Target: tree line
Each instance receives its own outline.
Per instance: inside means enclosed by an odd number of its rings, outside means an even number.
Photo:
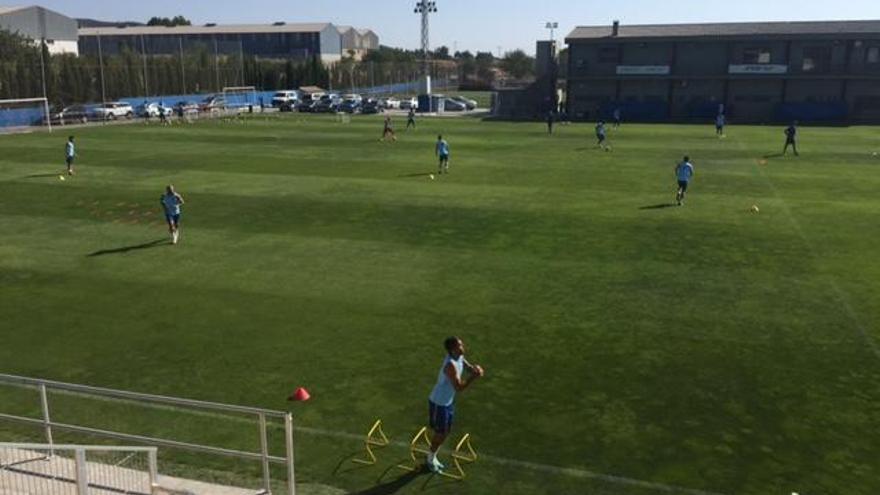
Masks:
[[[0,99],[42,97],[45,79],[45,94],[53,106],[110,101],[125,97],[146,97],[215,92],[229,86],[253,86],[261,90],[287,89],[310,85],[340,89],[350,87],[366,87],[413,81],[422,71],[421,51],[399,49],[384,46],[365,55],[361,61],[349,55],[333,66],[326,66],[317,56],[305,61],[263,59],[238,53],[215,55],[213,47],[193,45],[180,55],[154,55],[146,57],[134,50],[124,48],[118,55],[104,56],[102,60],[90,55],[50,54],[47,48],[17,34],[0,30]],[[462,89],[491,89],[499,72],[515,78],[529,77],[534,71],[534,59],[519,51],[511,52],[501,59],[488,52],[457,52],[451,55],[447,47],[441,47],[432,53],[432,68],[435,78],[456,79]],[[169,22],[184,22],[175,18]]]

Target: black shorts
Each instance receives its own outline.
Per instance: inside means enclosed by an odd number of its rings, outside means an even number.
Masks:
[[[678,183],[679,189],[684,192],[687,191],[689,183],[688,181],[680,181],[679,179]]]
[[[72,165],[74,162],[75,158],[73,157],[66,157],[66,161],[67,165]]]
[[[606,139],[606,135],[602,134],[597,134],[596,136],[598,141],[600,142],[604,142]]]
[[[794,145],[796,144],[796,140],[793,138],[787,138],[786,141],[786,145]]]

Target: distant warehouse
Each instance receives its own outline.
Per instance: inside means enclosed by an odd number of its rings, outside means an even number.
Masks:
[[[245,54],[264,58],[298,60],[306,60],[316,56],[326,63],[332,63],[341,60],[343,53],[342,36],[337,27],[330,23],[287,23],[280,22],[270,25],[221,25],[209,24],[202,26],[142,26],[83,28],[79,29],[79,52],[86,55],[97,55],[99,48],[106,55],[116,54],[127,48],[137,53],[144,52],[151,55],[177,55],[183,50],[200,45],[223,54]]]
[[[880,21],[840,21],[836,22],[777,22],[623,26],[619,25],[578,27],[565,39],[569,47],[567,107],[572,118],[587,120],[610,117],[615,108],[620,108],[624,119],[648,121],[675,120],[683,121],[711,119],[721,110],[737,122],[768,122],[785,120],[872,122],[880,121]]]
[[[48,51],[53,54],[59,54],[66,53],[77,54],[77,21],[51,10],[36,6],[8,7],[0,6],[0,30],[4,30],[21,35],[30,39],[38,46],[41,40],[45,41]]]

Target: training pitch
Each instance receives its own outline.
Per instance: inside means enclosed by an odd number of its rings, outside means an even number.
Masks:
[[[380,143],[381,118],[357,116],[347,125],[325,117],[291,115],[167,127],[131,125],[0,136],[0,372],[121,389],[294,411],[299,481],[358,493],[525,494],[877,494],[880,408],[880,264],[877,260],[880,176],[880,131],[876,128],[801,128],[800,157],[782,156],[782,126],[728,128],[726,139],[717,139],[712,126],[630,125],[609,133],[612,152],[595,149],[592,124],[559,125],[552,137],[540,123],[497,123],[468,118],[421,119],[417,132],[404,132],[405,118],[397,118],[398,143]],[[404,445],[427,420],[427,399],[443,357],[442,339],[451,334],[463,337],[471,361],[485,366],[487,376],[457,399],[455,433],[440,454],[447,461],[452,441],[469,432],[480,458],[462,483],[390,469],[408,455]],[[67,418],[151,433],[180,433],[228,445],[257,443],[255,430],[194,434],[179,423],[87,414],[70,407]],[[159,194],[171,182],[184,197],[181,244],[170,246],[159,209]],[[373,468],[351,463],[369,426],[380,417],[392,441]],[[688,153],[697,171],[684,207],[674,207],[675,164]],[[65,137],[77,136],[77,175],[61,182]],[[437,177],[434,147],[438,132],[449,140],[451,174]],[[290,405],[284,399],[298,385],[310,389],[312,401]],[[17,436],[40,432],[0,422],[0,435]],[[0,412],[40,409],[1,397]],[[168,451],[169,459],[186,465],[196,460]],[[240,468],[242,476],[259,475],[259,464]]]

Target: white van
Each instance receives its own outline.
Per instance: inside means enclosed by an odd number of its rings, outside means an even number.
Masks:
[[[298,100],[299,102],[299,95],[298,91],[294,90],[286,90],[282,91],[279,91],[274,94],[272,98],[272,107],[280,107],[284,105],[295,105]]]

